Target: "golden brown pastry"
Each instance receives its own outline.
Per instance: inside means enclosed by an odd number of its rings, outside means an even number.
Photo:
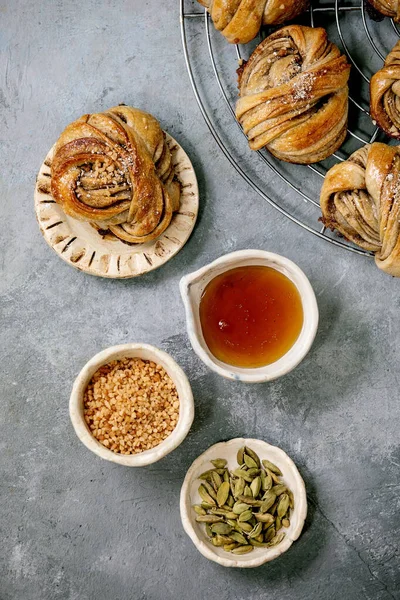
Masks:
[[[155,239],[168,227],[174,211],[179,210],[180,196],[180,185],[175,178],[175,174],[165,136],[157,120],[149,114],[134,108],[122,105],[97,114],[86,114],[68,126],[57,141],[51,168],[51,185],[52,195],[68,215],[80,220],[89,221],[108,229],[120,239],[132,243],[146,242]]]
[[[239,70],[239,88],[240,98],[236,107],[236,115],[249,139],[250,149],[257,150],[265,147],[275,156],[284,161],[302,164],[314,163],[326,158],[336,151],[344,140],[347,133],[349,64],[338,48],[330,42],[324,29],[293,25],[282,28],[265,39],[255,50],[248,61]]]
[[[367,145],[353,153],[348,160],[335,166],[328,171],[322,188],[320,201],[324,224],[329,228],[338,230],[345,238],[365,249],[374,252],[377,266],[393,276],[400,277],[400,148],[380,143]]]
[[[395,22],[400,22],[400,4],[399,0],[369,0],[370,4],[379,12],[384,15],[393,18]]]
[[[277,25],[282,24],[294,18],[304,11],[309,5],[309,0],[198,0],[210,13],[216,29],[220,31],[230,43],[247,43],[256,37],[262,25]]]
[[[394,138],[400,139],[400,40],[388,55],[385,61],[384,67],[377,72],[371,79],[370,86],[370,109],[371,117],[386,134]]]

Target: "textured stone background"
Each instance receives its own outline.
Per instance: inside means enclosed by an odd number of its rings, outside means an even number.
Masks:
[[[399,512],[399,386],[400,282],[380,273],[369,260],[322,242],[283,218],[252,191],[233,170],[209,134],[192,95],[182,55],[177,2],[130,0],[0,0],[0,120],[1,309],[0,600],[185,600],[193,597],[224,600],[328,600],[400,599],[399,546],[400,533]],[[201,193],[201,212],[195,232],[181,253],[160,270],[132,281],[109,281],[86,276],[63,263],[43,242],[33,212],[33,183],[42,159],[65,125],[84,112],[102,110],[121,101],[152,111],[187,150],[197,170]],[[315,344],[307,359],[290,375],[269,385],[247,386],[226,382],[208,371],[189,348],[178,290],[178,278],[226,252],[253,246],[281,253],[296,261],[309,276],[318,298],[322,320]],[[241,435],[259,437],[282,447],[298,464],[308,489],[309,514],[303,536],[284,557],[254,571],[225,570],[201,557],[181,527],[178,505],[181,482],[192,460],[214,442]],[[138,470],[118,467],[94,457],[76,438],[68,418],[68,400],[72,381],[84,363],[95,353],[111,344],[142,340],[168,350],[187,372],[194,390],[196,415],[192,430],[181,447],[156,465]],[[272,193],[288,193],[271,179]]]

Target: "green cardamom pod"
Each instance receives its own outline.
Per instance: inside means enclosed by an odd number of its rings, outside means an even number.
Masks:
[[[237,455],[237,461],[239,465],[243,465],[244,461],[244,457],[245,447],[242,447],[238,450]]]
[[[245,554],[252,551],[253,550],[253,546],[251,545],[246,545],[244,546],[240,546],[236,548],[231,551],[233,554],[240,555]]]
[[[248,509],[240,514],[238,518],[238,522],[240,523],[248,521],[252,518],[253,515],[252,510]]]
[[[273,463],[266,459],[262,460],[262,463],[265,468],[279,476],[282,476],[282,473],[280,469]]]
[[[225,482],[222,482],[220,486],[217,493],[217,498],[216,496],[218,506],[223,506],[228,498],[230,491],[230,487],[229,483]]]
[[[258,468],[260,468],[261,465],[260,460],[257,454],[251,448],[247,447],[245,447],[245,453],[252,458]]]
[[[227,465],[227,461],[226,459],[218,458],[210,461],[216,468],[223,468]]]

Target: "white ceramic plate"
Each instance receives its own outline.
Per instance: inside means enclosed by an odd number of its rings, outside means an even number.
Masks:
[[[307,500],[304,482],[295,464],[284,451],[261,440],[237,438],[229,441],[216,444],[212,446],[195,460],[187,472],[181,491],[180,502],[180,510],[182,522],[184,529],[203,556],[225,567],[239,567],[246,568],[257,567],[278,557],[289,549],[293,542],[298,539],[302,531],[307,513]],[[282,542],[275,547],[267,548],[255,548],[252,552],[242,555],[234,555],[219,547],[215,547],[210,543],[206,534],[204,525],[196,522],[196,514],[192,508],[192,504],[201,504],[201,499],[197,491],[201,483],[198,476],[214,466],[209,461],[218,458],[225,458],[228,462],[228,469],[237,468],[237,452],[241,446],[248,446],[257,453],[261,460],[268,459],[279,467],[283,475],[282,480],[294,494],[294,509],[291,514],[289,529],[281,529],[287,534]]]
[[[192,232],[197,218],[199,199],[197,180],[192,164],[184,150],[170,135],[166,134],[167,143],[170,149],[177,176],[182,185],[181,204],[179,211],[175,213],[169,226],[159,238],[144,244],[130,245],[114,238],[103,237],[90,223],[77,220],[65,214],[62,208],[52,198],[50,189],[51,175],[51,163],[54,147],[50,150],[39,171],[34,196],[35,210],[40,229],[46,241],[63,260],[78,269],[93,275],[111,278],[129,278],[138,276],[158,268],[172,258],[184,245]]]

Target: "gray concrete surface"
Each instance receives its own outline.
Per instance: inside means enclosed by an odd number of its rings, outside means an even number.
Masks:
[[[371,261],[318,240],[279,215],[238,177],[210,136],[193,98],[182,57],[177,2],[130,0],[0,0],[0,173],[1,255],[0,540],[0,600],[189,600],[193,598],[213,600],[383,600],[400,598],[399,545],[399,466],[399,386],[400,282],[380,273]],[[201,193],[201,214],[193,235],[181,253],[160,270],[132,281],[109,281],[86,276],[63,263],[42,240],[33,211],[33,183],[42,159],[65,125],[84,112],[102,110],[121,101],[152,111],[187,150],[197,170]],[[273,384],[250,387],[225,381],[208,371],[189,348],[178,290],[179,278],[227,251],[253,246],[281,253],[296,261],[310,277],[318,298],[322,321],[315,344],[307,359],[291,374]],[[303,535],[286,555],[254,571],[226,570],[202,558],[181,527],[178,505],[181,482],[192,460],[212,443],[240,435],[259,437],[284,448],[299,466],[308,490],[309,514]],[[187,372],[194,390],[196,415],[191,433],[179,449],[154,466],[136,470],[116,466],[96,458],[77,440],[68,418],[68,400],[72,381],[84,363],[97,351],[112,344],[140,340],[168,350]],[[288,192],[272,179],[270,191],[279,195]]]

